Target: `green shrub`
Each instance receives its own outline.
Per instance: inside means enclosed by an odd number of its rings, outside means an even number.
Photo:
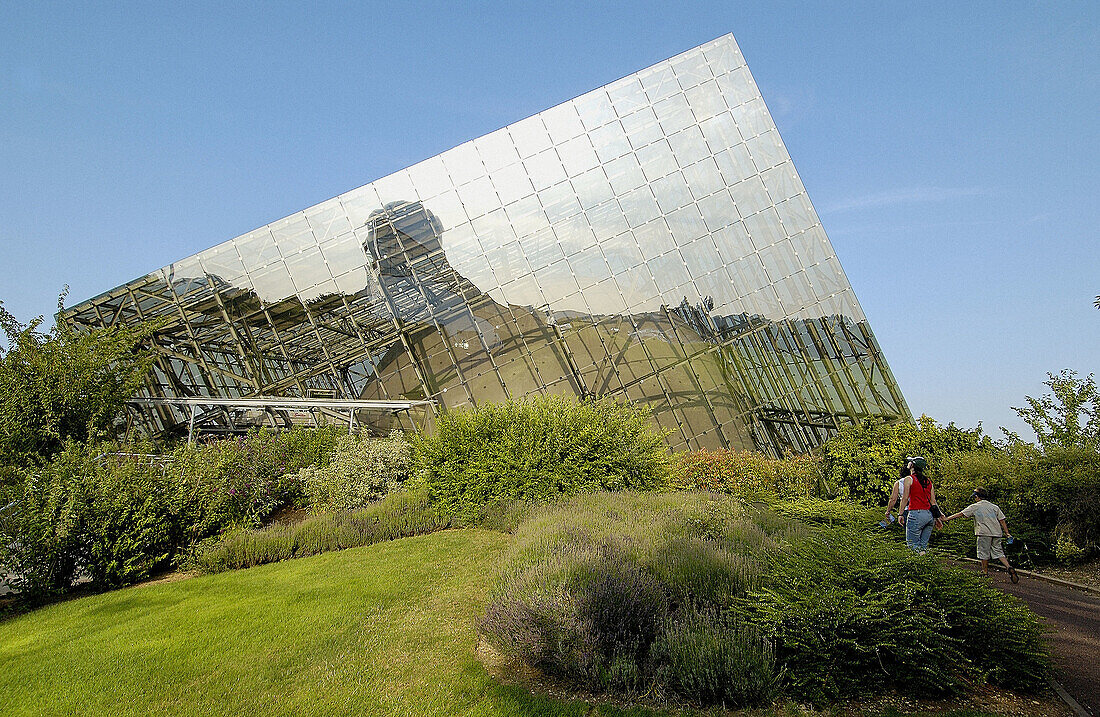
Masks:
[[[779,548],[779,533],[769,532],[750,520],[741,505],[730,497],[697,493],[598,493],[576,497],[536,512],[518,528],[508,563],[504,566],[481,627],[488,640],[509,655],[552,673],[612,692],[633,693],[653,687],[709,703],[758,704],[770,697],[773,677],[765,644],[751,636],[752,626],[742,628],[723,622],[718,632],[707,635],[701,616],[709,610],[714,618],[759,581],[759,554]]]
[[[399,431],[394,431],[387,438],[363,439],[350,435],[339,438],[326,466],[314,465],[301,469],[298,478],[304,486],[313,512],[344,511],[356,509],[378,500],[404,483],[408,476],[411,454],[410,445]]]
[[[877,420],[866,420],[857,425],[845,426],[822,446],[823,475],[825,483],[836,496],[875,505],[885,504],[907,456],[922,455],[928,460],[933,476],[938,475],[939,466],[946,457],[955,453],[994,450],[991,440],[982,434],[981,427],[970,430],[959,429],[952,423],[942,427],[928,416],[922,416],[916,426],[908,423],[887,424]]]
[[[972,490],[979,485],[988,489],[991,500],[1005,511],[1010,531],[1029,545],[1031,554],[1041,562],[1055,560],[1069,561],[1083,559],[1100,551],[1100,454],[1084,449],[1052,449],[1043,454],[1029,444],[1013,443],[994,452],[960,453],[949,457],[942,465],[943,477],[937,483],[937,494],[950,511],[956,511],[969,504]]]
[[[310,465],[326,466],[340,433],[339,427],[330,426],[321,428],[299,428],[281,432],[262,430],[238,437],[177,448],[172,455],[171,470],[186,492],[193,538],[200,539],[231,525],[241,524],[260,526],[277,510],[285,506],[305,504],[305,489],[297,473]]]
[[[777,496],[785,497],[808,496],[821,490],[822,466],[820,459],[812,456],[801,456],[784,459],[774,459],[759,453],[720,449],[715,451],[697,450],[680,453],[674,458],[672,485],[678,489],[693,490],[709,490],[733,495],[751,501]]]
[[[743,614],[773,640],[785,694],[817,705],[891,686],[906,694],[947,694],[979,679],[1017,689],[1035,689],[1042,685],[1050,668],[1037,618],[1016,599],[992,588],[981,576],[943,565],[936,558],[915,556],[904,546],[848,529],[820,527],[785,551],[771,553],[765,586],[742,603]]]
[[[451,527],[452,520],[431,507],[422,491],[397,491],[362,509],[349,512],[317,515],[292,525],[275,525],[258,530],[240,529],[230,532],[218,539],[207,541],[193,556],[189,566],[208,572],[245,568],[278,561],[371,544],[398,538],[424,534]]]
[[[81,515],[84,500],[83,485],[61,471],[31,473],[25,476],[23,484],[10,494],[12,500],[0,517],[0,563],[10,575],[9,582],[25,601],[33,604],[62,593],[71,587],[80,565],[83,530]]]
[[[414,447],[414,473],[418,482],[426,488],[431,502],[449,512],[472,520],[484,505],[511,500],[548,501],[558,496],[593,490],[648,490],[667,486],[669,464],[666,445],[661,435],[652,431],[644,409],[606,399],[579,402],[561,397],[536,397],[446,414],[439,418],[435,434],[417,438]]]
[[[770,703],[778,690],[774,653],[771,644],[754,626],[736,622],[717,613],[688,611],[686,615],[670,624],[653,647],[653,661],[660,666],[660,679],[676,692],[707,704],[719,704],[734,709]]]
[[[1041,686],[1049,668],[1037,618],[1017,600],[993,589],[983,578],[916,555],[862,527],[856,532],[839,520],[833,525],[801,526],[771,510],[750,510],[731,497],[698,492],[647,494],[589,494],[535,511],[517,530],[510,553],[494,587],[480,631],[506,656],[605,691],[672,693],[697,702],[738,707],[766,704],[776,693],[819,704],[889,689],[916,695],[945,694],[982,681],[1023,689]],[[802,513],[820,515],[841,502],[803,501]],[[842,516],[846,521],[862,509],[854,508]]]
[[[191,546],[231,526],[258,524],[278,508],[304,496],[296,476],[287,477],[282,470],[296,471],[308,462],[326,462],[338,433],[335,429],[289,431],[280,435],[262,431],[245,437],[179,449],[163,456],[147,455],[151,447],[69,443],[44,466],[9,472],[0,514],[0,561],[14,577],[9,580],[26,603],[36,603],[65,593],[79,577],[87,577],[95,589],[110,589],[138,581],[192,552]]]
[[[11,582],[25,601],[34,603],[64,593],[82,573],[97,589],[113,588],[146,578],[151,572],[166,565],[174,552],[173,525],[177,518],[171,481],[158,464],[126,458],[96,461],[96,451],[84,445],[71,442],[43,468],[27,472],[24,485],[0,527],[4,553],[0,560],[14,575]]]

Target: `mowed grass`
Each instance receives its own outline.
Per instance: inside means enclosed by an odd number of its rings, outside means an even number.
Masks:
[[[632,717],[663,715],[727,715],[726,711],[654,711],[642,708],[626,709],[530,694],[525,688],[500,684],[476,658],[476,627],[488,601],[488,593],[511,537],[500,532],[453,530],[231,572],[127,589],[59,604],[0,623],[0,715],[316,715]],[[743,715],[806,715],[802,708],[787,704]],[[989,713],[964,709],[936,717],[966,717]],[[883,714],[916,714],[887,708]]]
[[[648,710],[623,710],[533,696],[520,688],[501,685],[488,675],[475,656],[477,622],[485,607],[492,577],[510,536],[481,530],[449,531],[233,572],[135,588],[74,600],[0,623],[0,701],[5,715],[564,715],[652,715]]]

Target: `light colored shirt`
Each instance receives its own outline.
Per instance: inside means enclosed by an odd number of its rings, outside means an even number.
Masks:
[[[1003,533],[1000,523],[1006,516],[998,506],[986,500],[981,500],[965,507],[961,512],[964,516],[975,518],[975,536],[982,536],[1001,537]]]
[[[902,498],[904,497],[904,484],[905,478],[899,478],[896,482],[895,486],[897,490],[898,509],[899,513],[904,511],[908,506],[901,505]]]

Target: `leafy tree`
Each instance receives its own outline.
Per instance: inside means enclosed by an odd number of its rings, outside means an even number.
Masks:
[[[58,319],[53,329],[45,333],[38,330],[43,321],[41,315],[24,326],[0,304],[0,325],[7,337],[7,348],[0,347],[0,465],[42,464],[62,449],[66,440],[82,441],[107,437],[112,432],[125,401],[135,393],[152,364],[152,354],[141,346],[153,329],[149,325],[100,328],[80,330],[60,320],[67,288],[58,299]]]
[[[1074,370],[1063,369],[1058,375],[1048,373],[1048,380],[1042,383],[1051,389],[1050,394],[1037,398],[1025,396],[1028,407],[1011,407],[1035,432],[1040,446],[1044,452],[1057,448],[1096,450],[1100,449],[1100,395],[1092,373],[1082,380]]]
[[[994,447],[990,438],[983,435],[981,426],[971,429],[961,429],[953,423],[943,426],[923,414],[915,425],[907,422],[888,424],[880,420],[866,419],[859,424],[842,427],[837,434],[822,446],[821,451],[825,483],[836,495],[872,504],[884,503],[907,456],[920,455],[926,458],[934,476],[944,458],[960,452],[991,451]]]

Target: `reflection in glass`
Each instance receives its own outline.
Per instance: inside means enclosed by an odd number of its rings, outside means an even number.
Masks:
[[[146,396],[282,396],[435,400],[435,413],[536,393],[618,397],[647,404],[672,446],[758,448],[778,454],[811,450],[844,423],[877,416],[892,421],[910,419],[902,397],[732,36],[727,36],[141,278],[69,309],[63,319],[82,326],[157,320],[156,366],[143,392]],[[183,431],[188,417],[167,406],[132,417],[155,435]],[[411,429],[409,416],[383,420],[359,415],[381,431],[394,421]]]

